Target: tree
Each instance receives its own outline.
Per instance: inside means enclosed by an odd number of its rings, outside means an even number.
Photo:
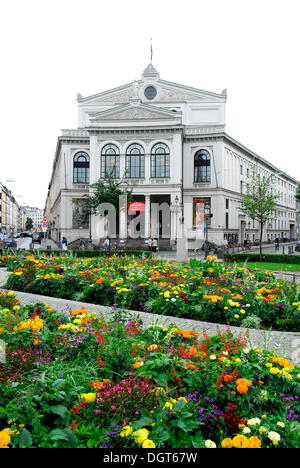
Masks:
[[[297,202],[299,202],[300,204],[300,184],[298,184],[295,197]]]
[[[32,229],[33,225],[33,220],[29,217],[27,217],[26,220],[25,229],[28,231]]]
[[[116,222],[117,234],[119,231],[119,215],[120,210],[119,201],[121,197],[126,195],[128,202],[132,200],[132,194],[134,186],[129,184],[125,179],[126,173],[124,175],[119,181],[115,179],[112,173],[110,174],[106,174],[105,178],[99,180],[90,186],[92,189],[92,193],[88,195],[84,195],[83,199],[90,213],[97,215],[100,215],[101,205],[106,204],[111,204],[115,208],[116,216]],[[104,216],[106,216],[107,212],[104,212]]]
[[[256,168],[254,168],[247,193],[243,194],[239,202],[239,210],[246,214],[250,219],[258,221],[260,226],[259,242],[260,248],[260,261],[262,261],[262,238],[263,228],[266,223],[273,215],[275,208],[276,201],[278,196],[273,193],[274,176],[272,174],[268,176],[262,176],[258,173]]]

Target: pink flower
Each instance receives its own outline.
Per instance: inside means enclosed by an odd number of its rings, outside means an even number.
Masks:
[[[116,406],[112,405],[111,408],[112,410],[116,410]]]

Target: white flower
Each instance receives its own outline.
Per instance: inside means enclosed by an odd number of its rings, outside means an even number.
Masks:
[[[281,437],[280,436],[277,432],[273,431],[271,431],[268,433],[268,437],[273,443],[277,444],[279,442]]]
[[[210,356],[210,360],[215,360],[216,358],[216,356],[214,354]]]
[[[245,427],[243,430],[244,435],[245,434],[247,434],[251,433],[251,429],[249,427]]]
[[[286,427],[285,426],[285,424],[284,423],[279,421],[278,423],[277,421],[277,425],[282,428]]]
[[[206,448],[216,448],[216,444],[212,441],[210,440],[206,440],[205,443]]]
[[[249,354],[250,350],[250,348],[243,348],[243,352],[246,354]]]
[[[266,427],[262,426],[259,428],[259,433],[262,434],[267,432],[267,431]]]
[[[253,426],[259,425],[261,421],[259,418],[251,418],[253,419],[249,419],[247,422],[248,425]]]

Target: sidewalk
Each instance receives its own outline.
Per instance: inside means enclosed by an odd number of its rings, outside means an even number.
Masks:
[[[295,364],[300,365],[300,333],[292,332],[267,331],[241,328],[231,326],[230,329],[234,336],[244,336],[248,331],[250,341],[253,346],[257,346],[261,349],[266,349],[289,359]],[[151,324],[160,324],[166,326],[173,325],[178,328],[198,331],[202,335],[204,331],[209,336],[215,335],[218,330],[225,333],[227,325],[220,325],[213,323],[196,321],[185,318],[179,318],[136,311],[130,311],[134,316],[138,317],[143,321],[143,325],[147,327]],[[39,302],[44,302],[50,305],[54,309],[67,314],[70,310],[80,308],[84,306],[88,313],[95,312],[108,320],[111,316],[112,309],[108,307],[75,301],[37,295],[15,291],[15,295],[22,304],[29,304]],[[4,268],[0,268],[0,287],[4,284],[9,274]]]

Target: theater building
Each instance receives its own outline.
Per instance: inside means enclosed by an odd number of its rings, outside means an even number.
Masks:
[[[253,240],[259,237],[259,226],[239,211],[238,204],[241,194],[247,190],[253,164],[262,175],[274,174],[275,193],[279,195],[274,218],[267,224],[264,234],[264,240],[282,237],[295,238],[296,214],[295,196],[297,181],[225,133],[226,89],[220,94],[190,87],[161,79],[151,62],[138,80],[122,86],[85,97],[78,94],[78,128],[62,130],[62,135],[58,137],[44,215],[48,218],[53,240],[60,241],[64,235],[70,242],[91,236],[94,244],[98,245],[100,240],[110,231],[104,219],[100,229],[100,216],[89,215],[81,198],[91,190],[89,186],[110,173],[119,181],[124,175],[129,184],[134,184],[133,200],[120,214],[117,236],[123,239],[135,238],[140,244],[151,235],[172,246],[183,227],[191,248],[198,245],[207,236],[209,240],[221,245],[229,239],[241,243],[246,239]]]

